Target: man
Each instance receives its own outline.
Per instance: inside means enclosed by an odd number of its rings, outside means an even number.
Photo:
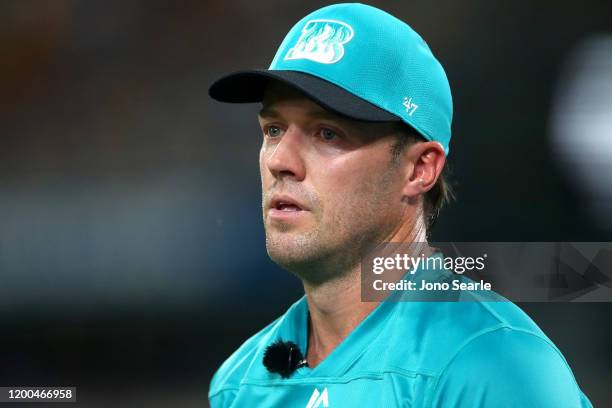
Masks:
[[[244,343],[218,370],[211,383],[209,397],[212,408],[235,407],[590,407],[558,349],[521,310],[509,302],[363,302],[361,298],[360,271],[362,259],[372,247],[385,242],[426,243],[431,221],[449,195],[442,173],[449,149],[452,102],[446,74],[424,41],[406,24],[379,9],[360,4],[338,4],[319,9],[298,22],[286,36],[268,70],[239,72],[220,79],[210,87],[211,97],[224,102],[263,102],[259,117],[263,138],[260,154],[263,216],[269,257],[302,280],[306,295],[275,321]]]

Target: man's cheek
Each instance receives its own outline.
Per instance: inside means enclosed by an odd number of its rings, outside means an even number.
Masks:
[[[269,186],[272,182],[273,176],[264,162],[260,160],[259,171],[260,169],[260,177],[262,182],[262,186],[267,187],[265,186]]]
[[[318,165],[312,166],[312,171],[314,178],[318,179],[327,191],[332,191],[346,189],[346,187],[359,182],[362,177],[362,170],[368,165],[354,163],[353,161],[338,160],[331,163],[326,163],[324,166],[323,163],[318,163]]]
[[[270,153],[269,149],[266,148],[266,146],[262,146],[259,153],[259,166],[260,172],[263,176],[264,173],[268,172],[266,162],[268,157]]]

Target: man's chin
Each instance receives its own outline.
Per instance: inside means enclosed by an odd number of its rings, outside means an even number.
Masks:
[[[304,236],[279,239],[277,235],[273,237],[267,237],[266,244],[268,254],[272,261],[284,269],[294,274],[299,278],[312,284],[320,284],[337,276],[337,264],[330,259],[329,252],[319,245]]]
[[[278,232],[273,234],[269,234],[266,238],[266,246],[269,257],[276,263],[285,268],[293,268],[308,264],[314,259],[311,246],[306,238],[303,234],[288,232]]]

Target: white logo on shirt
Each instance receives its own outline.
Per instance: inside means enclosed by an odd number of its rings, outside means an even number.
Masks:
[[[321,393],[316,387],[306,407],[307,408],[329,408],[328,395],[328,391],[326,386]]]

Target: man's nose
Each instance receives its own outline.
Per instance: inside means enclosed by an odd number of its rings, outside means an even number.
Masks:
[[[294,127],[289,127],[281,137],[281,140],[274,146],[272,151],[266,159],[266,165],[275,178],[292,177],[299,181],[303,180],[305,176],[305,168],[303,159],[304,147],[304,136],[301,130]]]

